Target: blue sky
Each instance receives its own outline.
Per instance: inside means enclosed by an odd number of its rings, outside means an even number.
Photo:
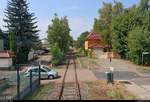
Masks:
[[[114,0],[26,0],[30,3],[29,8],[30,6],[30,12],[32,12],[36,15],[38,23],[38,27],[40,30],[39,34],[40,38],[44,38],[47,37],[47,33],[46,33],[48,26],[51,22],[52,18],[54,17],[54,13],[57,13],[59,17],[67,16],[71,30],[71,34],[75,39],[83,32],[88,30],[89,31],[91,30],[94,22],[94,18],[99,16],[98,13],[99,7],[100,9],[103,5],[102,2],[109,2],[113,3]],[[7,4],[7,0],[0,0],[0,28],[3,30],[5,30],[2,25],[4,25],[3,19],[4,17],[4,11],[6,8]],[[129,7],[133,5],[133,4],[137,4],[141,1],[139,0],[117,0],[115,1],[120,1],[123,3],[124,7]]]

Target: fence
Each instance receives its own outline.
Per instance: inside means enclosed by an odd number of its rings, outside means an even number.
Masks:
[[[32,92],[37,89],[40,85],[40,69],[39,71],[37,76],[34,76],[31,70],[28,74],[28,77],[26,73],[25,74],[26,69],[31,65],[17,65],[15,66],[17,70],[15,71],[4,71],[2,72],[1,70],[0,85],[0,100],[22,100],[28,93]],[[38,67],[40,68],[40,66]]]

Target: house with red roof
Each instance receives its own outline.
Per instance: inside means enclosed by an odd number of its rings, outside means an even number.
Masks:
[[[85,49],[92,52],[92,57],[97,58],[111,58],[109,57],[114,58],[120,58],[120,57],[117,53],[111,52],[109,52],[109,46],[104,40],[101,35],[102,34],[100,34],[96,32],[91,32],[87,37],[85,43]]]
[[[108,48],[108,45],[107,44],[103,39],[101,35],[102,34],[100,34],[96,32],[91,32],[87,37],[85,43],[85,49],[91,51],[92,51],[92,56],[94,57],[99,56],[103,53],[104,49]]]
[[[85,49],[98,49],[96,48],[100,49],[104,49],[103,48],[107,47],[107,45],[104,41],[99,33],[95,32],[91,32],[87,37],[85,43]]]

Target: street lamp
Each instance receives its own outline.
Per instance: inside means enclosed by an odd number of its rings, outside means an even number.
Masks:
[[[144,61],[144,55],[148,55],[150,53],[148,52],[142,52],[142,66],[144,63],[143,64]]]

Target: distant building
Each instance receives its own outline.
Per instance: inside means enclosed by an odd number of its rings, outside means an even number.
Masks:
[[[49,49],[49,44],[48,39],[44,38],[46,39],[43,39],[41,40],[42,44],[42,49]]]
[[[15,57],[14,53],[7,51],[0,51],[0,70],[6,70],[10,69],[13,65],[13,61],[12,58]]]
[[[114,58],[120,58],[120,56],[116,53],[112,52],[108,52],[109,50],[109,46],[104,40],[101,35],[102,34],[100,34],[96,32],[91,32],[87,37],[85,43],[85,49],[91,51],[92,53],[92,57],[97,58],[111,58],[109,57]]]
[[[104,41],[99,33],[95,32],[91,32],[87,37],[85,43],[85,49],[91,51],[92,53],[92,57],[96,58],[94,57],[99,58],[102,54],[103,56],[104,50],[108,48],[108,44],[107,46],[106,42],[104,42]]]
[[[2,40],[0,43],[0,47],[4,46],[3,47],[2,49],[4,50],[8,50],[9,44],[8,38],[9,40],[8,35],[9,34],[2,32],[1,28],[0,30],[0,40]],[[3,44],[2,45],[2,43],[3,43]]]

